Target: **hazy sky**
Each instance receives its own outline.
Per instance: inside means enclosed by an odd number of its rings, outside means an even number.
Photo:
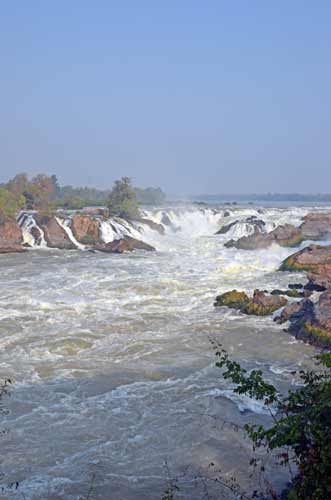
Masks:
[[[87,0],[17,0],[0,3],[0,104],[0,179],[5,180],[19,171],[56,173],[61,183],[107,187],[121,175],[131,175],[138,186],[159,185],[170,193],[294,192],[331,192],[331,0],[249,0],[198,0]]]

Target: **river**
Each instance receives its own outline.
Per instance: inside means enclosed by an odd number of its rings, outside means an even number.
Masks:
[[[254,207],[230,208],[230,217],[224,218],[224,212],[210,209],[168,209],[167,214],[179,231],[167,227],[164,236],[146,229],[145,240],[156,247],[157,252],[138,252],[122,255],[34,248],[25,254],[0,255],[1,288],[0,293],[0,378],[13,378],[10,396],[2,400],[1,447],[2,497],[10,499],[116,499],[161,499],[168,472],[165,461],[172,475],[185,474],[180,498],[191,498],[195,485],[190,480],[195,474],[208,473],[211,461],[228,476],[234,473],[246,488],[251,487],[247,472],[250,447],[243,433],[223,423],[227,421],[240,425],[250,421],[269,422],[265,409],[256,401],[234,396],[229,382],[222,379],[210,341],[216,339],[247,368],[261,367],[268,379],[284,389],[297,382],[291,372],[298,367],[311,367],[315,349],[295,340],[270,318],[248,317],[234,311],[214,309],[213,302],[217,293],[236,288],[250,292],[256,288],[269,289],[284,287],[291,282],[304,282],[304,276],[277,272],[277,267],[293,250],[275,246],[266,250],[244,251],[223,248],[224,241],[248,232],[244,222],[235,226],[231,234],[215,235],[216,230],[227,222],[256,215],[272,227],[283,222],[298,223],[309,208],[265,208],[261,215]],[[159,222],[161,214],[155,210],[149,215]],[[275,473],[275,482],[283,480]]]

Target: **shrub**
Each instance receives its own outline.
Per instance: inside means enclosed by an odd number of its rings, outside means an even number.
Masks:
[[[254,370],[249,373],[236,362],[230,359],[227,353],[217,343],[213,342],[218,359],[216,366],[225,370],[222,376],[236,384],[235,393],[244,394],[261,401],[269,408],[274,424],[269,428],[259,425],[246,425],[245,428],[255,447],[264,447],[269,453],[280,448],[284,449],[283,453],[278,453],[279,464],[290,467],[294,464],[297,472],[292,481],[290,491],[284,492],[282,497],[291,500],[325,500],[331,498],[331,353],[324,353],[317,357],[318,366],[316,371],[300,371],[302,386],[295,390],[290,390],[286,396],[281,396],[273,385],[264,381],[261,370]]]
[[[131,179],[128,177],[122,177],[121,179],[116,181],[108,199],[108,203],[107,203],[110,215],[114,216],[118,216],[123,218],[130,219],[138,218],[139,214],[138,203],[135,191],[132,185]]]

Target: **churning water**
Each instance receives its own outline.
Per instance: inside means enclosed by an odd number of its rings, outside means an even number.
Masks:
[[[1,256],[0,327],[1,356],[0,377],[14,379],[10,398],[4,398],[3,405],[7,414],[1,417],[1,424],[6,433],[0,437],[3,499],[86,499],[90,490],[90,499],[160,499],[166,477],[165,460],[174,474],[185,471],[188,476],[207,469],[211,460],[226,474],[233,473],[248,486],[247,467],[250,447],[243,434],[226,425],[218,425],[218,418],[241,425],[255,419],[266,422],[265,410],[257,401],[233,396],[230,383],[222,379],[209,339],[218,339],[228,351],[248,368],[261,367],[269,379],[283,389],[294,383],[292,369],[311,365],[314,349],[296,341],[269,318],[248,317],[231,310],[215,310],[212,304],[217,293],[234,288],[246,290],[279,288],[291,282],[303,280],[303,276],[275,272],[281,261],[294,250],[276,246],[266,250],[242,251],[223,248],[224,241],[252,232],[246,217],[256,215],[265,221],[267,231],[284,222],[298,223],[308,209],[265,209],[261,215],[253,208],[231,210],[230,217],[224,218],[221,210],[197,209],[156,211],[147,215],[157,222],[168,219],[164,236],[146,227],[133,230],[143,232],[143,239],[156,247],[157,252],[120,255],[46,249],[43,238],[39,247],[23,254]],[[229,234],[215,236],[216,229],[233,220],[239,220]],[[103,228],[104,238],[109,241],[113,238],[107,223]],[[25,223],[28,240],[28,224],[33,225],[32,217]]]

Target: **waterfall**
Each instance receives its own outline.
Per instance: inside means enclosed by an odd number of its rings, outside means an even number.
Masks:
[[[85,245],[84,245],[77,241],[77,240],[74,236],[70,227],[69,228],[70,220],[70,219],[63,220],[57,217],[55,217],[55,218],[57,222],[63,229],[66,233],[70,240],[78,249],[83,250],[86,248]]]

